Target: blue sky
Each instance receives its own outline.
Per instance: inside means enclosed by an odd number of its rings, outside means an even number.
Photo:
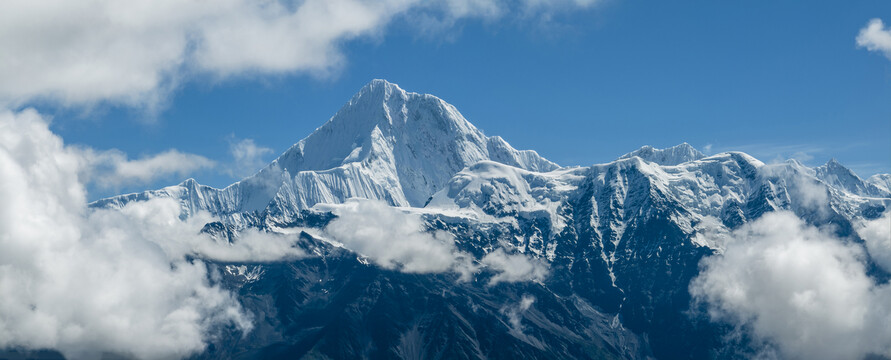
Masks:
[[[643,145],[666,147],[686,141],[705,152],[743,150],[766,162],[795,157],[810,165],[819,165],[834,157],[863,176],[891,171],[891,60],[881,52],[857,46],[857,33],[876,17],[891,23],[891,1],[741,2],[688,1],[680,2],[651,2],[610,0],[583,7],[568,6],[531,13],[509,11],[497,16],[462,17],[433,30],[420,27],[410,15],[398,16],[367,34],[335,42],[344,62],[332,69],[250,73],[221,77],[195,74],[179,82],[154,111],[113,100],[81,105],[49,100],[20,102],[16,108],[32,106],[53,118],[51,129],[68,142],[98,149],[117,148],[134,159],[171,149],[201,155],[223,164],[231,161],[230,144],[248,138],[270,150],[262,158],[269,161],[326,121],[363,85],[373,78],[385,78],[410,91],[434,94],[455,105],[469,120],[489,135],[501,135],[517,148],[532,149],[562,165],[583,165],[606,162]],[[143,183],[96,191],[94,196],[179,183],[186,176],[174,174]],[[239,177],[218,168],[193,171],[198,181],[221,188]]]

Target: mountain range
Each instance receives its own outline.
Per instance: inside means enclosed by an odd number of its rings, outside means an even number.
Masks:
[[[255,174],[220,190],[190,180],[162,189],[101,199],[90,205],[95,208],[116,208],[155,198],[173,198],[181,204],[183,217],[206,211],[219,219],[203,229],[223,241],[238,242],[238,233],[249,227],[272,233],[300,235],[296,245],[312,256],[282,262],[212,263],[221,273],[220,284],[236,293],[244,308],[254,316],[255,328],[246,334],[225,328],[197,358],[349,358],[440,359],[478,358],[543,359],[562,358],[615,359],[749,358],[749,339],[726,342],[732,326],[711,321],[698,309],[688,289],[703,259],[725,251],[724,235],[773,211],[790,211],[813,226],[831,225],[836,237],[852,243],[864,243],[855,229],[864,221],[879,218],[891,204],[891,175],[877,175],[865,180],[836,161],[812,168],[793,160],[768,165],[740,151],[706,155],[685,143],[664,150],[645,146],[608,163],[581,167],[562,167],[529,150],[516,150],[500,137],[485,135],[449,104],[435,96],[408,92],[382,79],[368,83],[328,121]],[[363,198],[421,219],[424,233],[445,235],[454,242],[454,253],[467,254],[469,271],[407,271],[408,265],[385,266],[373,260],[370,251],[331,239],[325,229],[358,200]],[[514,259],[522,254],[523,264],[543,264],[547,275],[501,282],[494,259]],[[870,276],[885,282],[890,276],[869,259]]]

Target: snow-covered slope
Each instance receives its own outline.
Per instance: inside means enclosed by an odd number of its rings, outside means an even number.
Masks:
[[[863,180],[852,171],[842,165],[834,159],[832,159],[824,165],[815,168],[816,176],[824,182],[832,187],[862,196],[868,196],[879,197],[887,195],[887,189],[883,189],[872,183]]]
[[[121,196],[99,201],[96,206],[114,206],[129,201],[158,196],[167,196],[180,199],[185,209],[192,211],[203,209],[219,215],[229,215],[245,212],[268,210],[286,217],[298,210],[308,208],[318,203],[340,203],[352,197],[382,200],[396,206],[423,206],[431,195],[443,187],[455,173],[480,161],[489,160],[533,171],[550,171],[560,167],[531,151],[518,151],[499,137],[488,137],[466,120],[453,106],[434,96],[408,92],[384,80],[374,80],[365,86],[327,122],[306,138],[300,141],[255,175],[220,190],[199,185],[192,180],[160,190]]]
[[[886,191],[891,192],[891,174],[876,174],[867,179],[867,182],[877,186],[882,189]]]
[[[673,166],[663,166],[636,156],[625,156],[614,162],[583,168],[568,168],[544,173],[527,171],[491,162],[480,163],[457,174],[446,188],[435,194],[427,207],[453,211],[457,209],[471,211],[477,219],[546,215],[558,233],[565,222],[560,209],[569,205],[583,196],[593,196],[586,200],[593,209],[590,220],[613,234],[615,242],[622,237],[626,220],[649,215],[638,212],[644,202],[660,202],[674,210],[677,216],[669,219],[691,236],[702,231],[728,231],[767,212],[782,209],[791,210],[803,217],[827,219],[837,215],[849,220],[859,218],[866,208],[883,208],[891,203],[891,193],[862,180],[838,163],[830,164],[835,174],[851,175],[840,181],[837,175],[827,175],[826,166],[811,169],[795,161],[768,165],[742,152],[727,152],[695,160],[687,160]],[[702,244],[720,250],[721,244]],[[662,153],[666,150],[653,150],[644,154]],[[687,148],[686,143],[671,149]]]

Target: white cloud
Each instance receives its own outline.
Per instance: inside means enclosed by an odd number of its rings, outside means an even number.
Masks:
[[[724,254],[705,259],[702,264],[702,272],[691,284],[690,291],[694,298],[707,303],[710,315],[714,320],[727,321],[742,326],[756,337],[774,345],[784,357],[815,359],[858,359],[869,353],[891,356],[891,331],[886,327],[891,318],[887,305],[891,299],[891,290],[888,285],[877,285],[865,274],[864,255],[860,247],[845,244],[831,235],[808,225],[789,212],[770,213],[732,233]]]
[[[90,160],[83,157],[83,150],[66,147],[58,136],[50,132],[45,121],[33,110],[18,113],[0,112],[0,200],[0,303],[0,348],[57,349],[70,359],[98,358],[104,351],[149,359],[183,357],[202,350],[214,327],[232,325],[245,331],[251,328],[250,317],[244,313],[232,295],[208,282],[208,269],[202,260],[187,261],[184,255],[193,254],[200,258],[230,260],[269,260],[302,255],[282,237],[267,237],[258,232],[244,236],[234,245],[215,242],[209,235],[199,233],[208,215],[202,214],[184,221],[179,219],[180,207],[174,201],[161,199],[128,205],[119,211],[109,210],[90,211],[87,207],[84,186],[78,179]]]
[[[521,321],[521,317],[532,305],[536,299],[530,295],[523,295],[519,303],[515,306],[511,306],[505,309],[504,312],[508,317],[511,331],[519,334],[523,334],[523,327]]]
[[[494,285],[500,282],[535,281],[543,281],[547,276],[549,272],[547,265],[539,259],[531,259],[522,254],[507,254],[503,249],[497,249],[487,254],[481,259],[481,263],[487,266],[497,273],[489,281],[490,286]]]
[[[272,149],[256,145],[253,139],[243,139],[239,141],[232,139],[230,142],[230,152],[233,158],[233,163],[228,172],[232,177],[241,178],[251,175],[266,165],[266,161],[264,161],[263,157],[274,152]]]
[[[118,188],[125,185],[150,183],[155,180],[175,175],[182,177],[192,174],[198,170],[216,167],[215,162],[203,156],[181,152],[176,150],[169,150],[153,155],[133,160],[128,159],[126,154],[117,150],[98,151],[87,148],[80,148],[80,156],[87,162],[82,174],[85,182],[93,183],[104,188]]]
[[[857,231],[865,242],[869,253],[872,258],[877,264],[887,271],[891,272],[891,210],[887,210],[882,216],[877,219],[866,221],[864,225]]]
[[[297,234],[287,235],[266,232],[251,228],[240,230],[231,244],[227,238],[215,238],[207,234],[198,233],[206,224],[217,220],[208,213],[200,212],[191,215],[185,219],[181,219],[182,208],[178,201],[170,198],[157,198],[146,201],[129,203],[118,209],[101,209],[89,212],[89,223],[98,234],[108,227],[128,238],[143,238],[151,241],[171,259],[179,259],[187,255],[193,256],[201,259],[228,262],[262,262],[305,257],[304,252],[293,246],[297,238]],[[127,224],[127,229],[116,229],[115,224]],[[145,234],[152,234],[148,238]]]
[[[368,258],[376,264],[386,269],[393,269],[409,273],[429,273],[452,272],[460,274],[462,282],[469,280],[481,267],[475,263],[472,255],[456,248],[454,236],[444,231],[427,231],[420,215],[407,213],[379,201],[352,199],[343,205],[329,206],[338,217],[327,225],[324,231],[326,235],[343,246]],[[522,254],[507,254],[503,249],[498,248],[484,256],[479,263],[495,272],[488,285],[504,282],[541,281],[548,275],[547,265],[537,259],[531,259]]]
[[[866,27],[861,29],[856,39],[857,44],[859,47],[863,47],[870,51],[876,51],[882,53],[891,60],[891,28],[886,29],[882,19],[875,18],[875,19],[870,20]]]
[[[525,327],[522,323],[522,320],[526,313],[536,300],[532,295],[523,295],[519,303],[515,305],[510,305],[500,310],[508,318],[509,334],[525,342],[542,350],[546,349],[543,342],[536,338],[525,333]]]
[[[346,41],[361,37],[377,36],[397,17],[423,28],[430,22],[451,24],[458,19],[470,17],[494,18],[518,9],[532,9],[540,13],[557,8],[588,7],[592,1],[545,2],[536,0],[501,1],[497,0],[428,2],[416,0],[307,0],[298,2],[283,0],[221,0],[212,2],[171,0],[133,0],[124,2],[109,0],[66,1],[6,0],[0,4],[0,101],[15,105],[38,99],[57,101],[65,105],[88,105],[100,102],[109,102],[152,106],[165,99],[170,90],[191,77],[208,76],[218,79],[247,75],[307,73],[324,75],[339,68],[345,61],[341,48]]]
[[[569,9],[578,8],[587,8],[602,2],[601,0],[526,0],[521,2],[521,5],[524,9],[526,14],[533,14],[537,12],[549,12]]]
[[[443,231],[427,232],[419,215],[405,213],[382,202],[356,199],[335,208],[336,219],[330,222],[324,230],[326,234],[349,249],[369,258],[377,265],[387,269],[395,269],[410,273],[429,273],[453,271],[465,274],[469,256],[456,248],[453,236]]]
[[[230,140],[231,163],[220,164],[201,155],[186,153],[173,149],[135,159],[129,159],[127,154],[115,149],[107,150],[98,150],[75,147],[71,150],[80,152],[79,156],[85,163],[80,174],[83,182],[95,185],[104,189],[119,189],[123,186],[149,184],[155,181],[175,176],[181,180],[203,169],[213,169],[239,179],[253,174],[265,165],[264,156],[273,153],[272,149],[256,145],[252,139],[243,139],[239,141]]]

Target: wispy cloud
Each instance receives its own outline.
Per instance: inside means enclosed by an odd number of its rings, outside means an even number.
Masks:
[[[857,162],[855,163],[845,163],[844,165],[856,173],[863,178],[867,178],[873,175],[878,174],[886,174],[891,173],[891,164],[886,163],[866,162]]]
[[[82,174],[84,181],[94,184],[102,188],[118,189],[123,186],[149,184],[156,180],[174,176],[184,177],[194,173],[199,170],[212,168],[216,166],[215,162],[203,156],[178,151],[173,149],[136,159],[129,159],[125,153],[117,150],[98,151],[90,148],[74,148],[85,162]]]
[[[518,304],[514,305],[509,305],[501,309],[502,314],[506,316],[508,320],[509,334],[531,345],[543,350],[545,349],[543,342],[536,338],[526,333],[526,329],[522,322],[523,319],[536,300],[534,296],[528,295],[523,295]]]
[[[713,144],[710,143],[703,146],[702,150],[704,154],[708,155],[712,154],[712,152]]]
[[[230,140],[230,151],[233,161],[226,171],[231,176],[238,178],[242,178],[251,175],[266,165],[265,156],[273,153],[273,149],[257,145],[253,139],[246,139],[236,140],[233,136]]]
[[[782,162],[786,160],[793,159],[806,163],[818,156],[826,153],[826,149],[819,146],[803,144],[782,144],[760,143],[758,144],[747,144],[732,146],[726,146],[716,147],[716,152],[733,151],[741,151],[749,154],[766,162],[773,163]]]

